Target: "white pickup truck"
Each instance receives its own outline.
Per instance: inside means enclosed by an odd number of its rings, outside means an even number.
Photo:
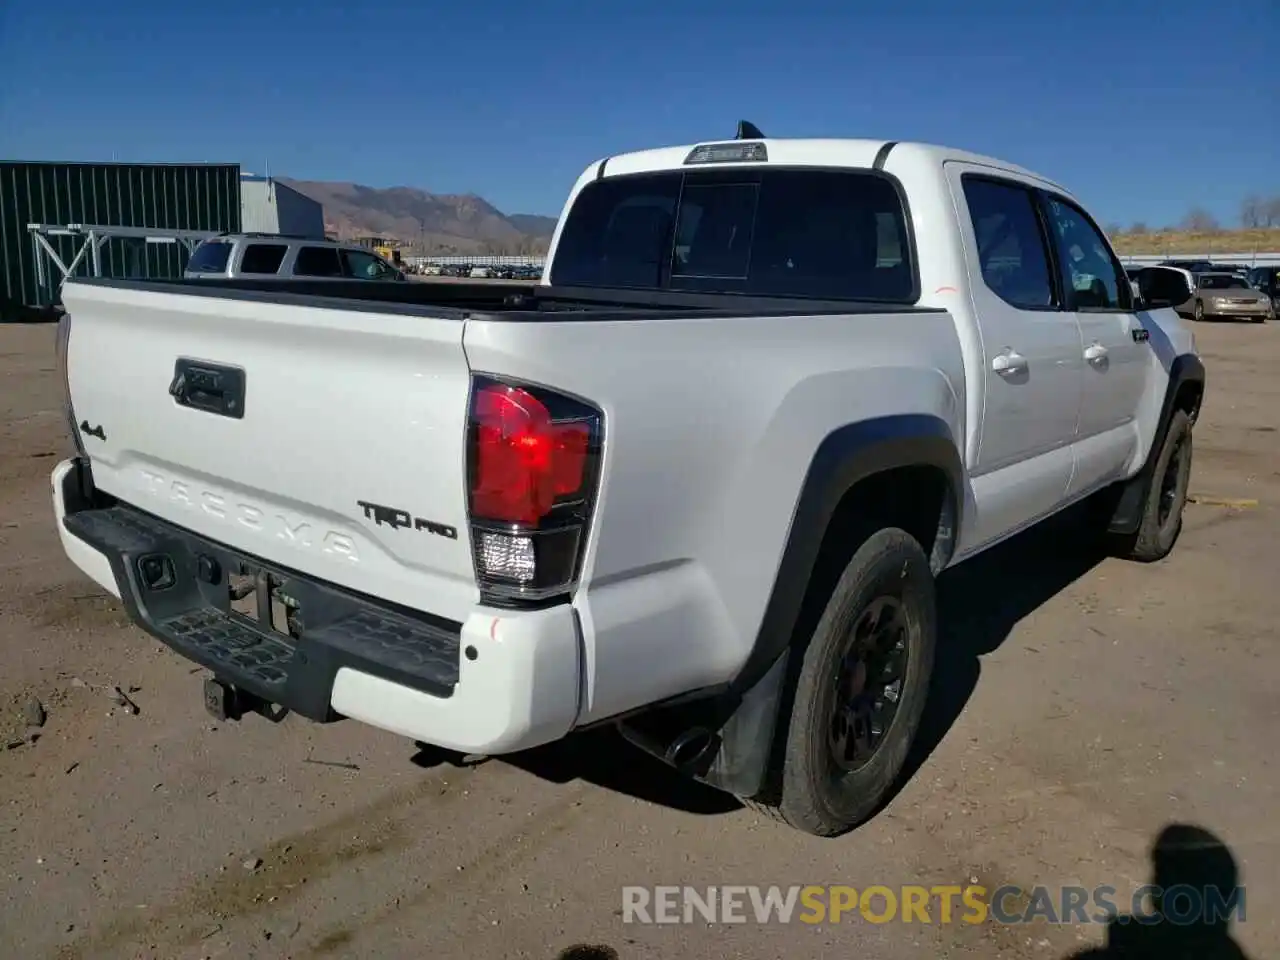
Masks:
[[[541,281],[519,289],[488,284],[68,280],[59,350],[77,456],[58,465],[52,479],[57,528],[67,554],[88,576],[120,598],[136,624],[211,673],[204,694],[219,714],[294,712],[319,722],[350,718],[451,750],[490,755],[518,751],[606,722],[680,769],[814,834],[836,835],[870,816],[896,781],[919,724],[935,655],[935,576],[1073,503],[1097,494],[1099,531],[1135,560],[1162,559],[1178,537],[1205,377],[1191,337],[1169,306],[1190,294],[1172,279],[1160,300],[1138,301],[1103,232],[1064,187],[1011,164],[939,146],[874,141],[767,139],[745,125],[734,140],[629,153],[591,164],[570,192]]]

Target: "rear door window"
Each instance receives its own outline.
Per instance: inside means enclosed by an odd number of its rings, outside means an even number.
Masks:
[[[984,284],[1009,305],[1022,309],[1044,309],[1056,307],[1056,300],[1044,230],[1037,212],[1034,195],[1028,187],[1010,182],[1000,182],[966,175],[961,180],[975,236],[979,264]]]
[[[552,264],[553,284],[629,287],[775,296],[914,302],[917,293],[904,206],[895,184],[886,177],[871,172],[748,168],[725,171],[672,172],[605,179],[584,187],[570,212]]]
[[[216,274],[225,272],[233,246],[229,241],[215,240],[203,241],[193,252],[186,267],[189,272]]]
[[[276,274],[280,268],[287,250],[287,246],[282,244],[250,244],[245,249],[241,257],[240,272],[247,274]]]
[[[325,247],[305,246],[299,249],[295,259],[293,273],[297,276],[327,278],[343,276],[343,264],[337,247]]]

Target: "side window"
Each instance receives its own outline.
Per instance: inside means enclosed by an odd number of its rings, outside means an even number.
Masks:
[[[381,259],[370,253],[362,251],[348,249],[342,251],[345,268],[345,275],[354,279],[371,280],[377,280],[384,279],[389,276],[390,271]]]
[[[241,257],[240,272],[247,274],[276,274],[281,266],[287,249],[286,245],[278,244],[250,244],[245,249]]]
[[[1045,309],[1057,306],[1043,231],[1032,192],[1022,186],[966,177],[962,183],[977,242],[977,251],[984,283],[1000,298],[1014,307],[1025,309]]]
[[[324,278],[335,278],[343,276],[343,268],[338,249],[334,247],[304,247],[298,251],[295,261],[293,273],[297,276]]]
[[[232,251],[232,244],[228,242],[215,240],[208,240],[196,247],[189,260],[186,269],[191,272],[216,274],[225,271]]]
[[[1047,197],[1047,205],[1064,284],[1069,296],[1071,309],[1127,310],[1132,308],[1132,292],[1127,282],[1122,282],[1123,271],[1102,235],[1078,208],[1056,197]]]

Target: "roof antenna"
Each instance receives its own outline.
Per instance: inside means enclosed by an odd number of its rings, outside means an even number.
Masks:
[[[735,139],[739,140],[750,139],[754,140],[761,139],[766,139],[765,135],[753,124],[745,120],[739,120]]]

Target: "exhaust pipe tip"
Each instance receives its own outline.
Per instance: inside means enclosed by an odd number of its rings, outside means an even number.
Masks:
[[[668,746],[664,756],[667,762],[678,769],[685,770],[698,767],[713,755],[719,746],[719,739],[715,733],[704,727],[693,727],[679,734]]]

